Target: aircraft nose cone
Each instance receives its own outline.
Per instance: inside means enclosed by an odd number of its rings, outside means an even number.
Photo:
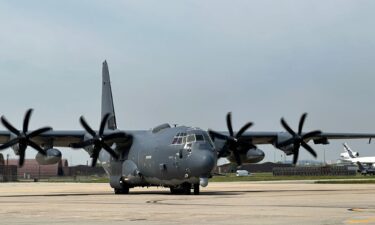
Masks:
[[[205,176],[209,175],[209,174],[214,167],[215,165],[215,161],[214,152],[208,151],[201,151],[197,154],[196,154],[192,162],[193,164],[192,169],[192,173],[196,176]]]

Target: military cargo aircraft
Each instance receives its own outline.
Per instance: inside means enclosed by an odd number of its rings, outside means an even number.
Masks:
[[[328,139],[374,138],[375,134],[331,133],[325,133],[318,130],[309,132],[303,132],[303,127],[307,114],[303,114],[299,122],[298,131],[293,131],[282,117],[281,122],[286,132],[253,132],[247,131],[252,125],[251,121],[247,123],[237,132],[233,131],[230,112],[227,115],[226,120],[228,131],[221,132],[185,126],[172,127],[168,124],[162,124],[150,130],[134,131],[121,130],[117,128],[114,106],[107,62],[104,60],[102,70],[102,87],[101,122],[98,130],[94,130],[87,122],[82,115],[79,120],[84,130],[74,131],[53,130],[50,126],[31,131],[28,130],[32,109],[26,112],[22,129],[16,129],[3,115],[0,120],[8,131],[0,131],[0,150],[11,147],[19,158],[19,166],[23,165],[27,146],[37,150],[36,160],[41,164],[53,164],[61,160],[61,152],[56,148],[61,147],[81,148],[89,153],[94,167],[98,159],[110,178],[110,185],[116,194],[128,194],[130,188],[141,186],[158,186],[169,187],[172,193],[190,194],[192,189],[196,195],[200,193],[200,186],[207,186],[211,173],[217,162],[218,158],[226,157],[227,159],[240,165],[244,163],[256,163],[264,159],[264,152],[256,146],[262,144],[270,144],[283,151],[288,155],[294,155],[293,164],[297,163],[299,152],[301,146],[316,158],[316,153],[307,142],[312,141],[316,144],[328,144]]]

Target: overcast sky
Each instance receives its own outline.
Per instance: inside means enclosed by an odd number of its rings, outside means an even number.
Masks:
[[[16,126],[20,128],[26,109],[35,108],[30,127],[34,129],[45,125],[51,125],[55,130],[80,129],[79,116],[84,115],[93,127],[98,127],[100,118],[101,76],[101,64],[106,59],[109,64],[118,125],[122,129],[148,129],[165,122],[226,131],[225,114],[232,110],[234,127],[238,129],[247,121],[254,121],[253,131],[282,131],[279,118],[284,117],[296,129],[302,112],[309,112],[304,131],[320,129],[326,132],[375,132],[375,109],[374,105],[375,89],[375,1],[306,1],[300,0],[288,1],[266,0],[222,1],[218,0],[206,1],[74,1],[20,1],[0,1],[0,99],[1,107],[0,114],[4,114]],[[326,158],[335,161],[342,150],[341,141],[333,141],[327,146],[315,145],[321,161],[326,149]],[[356,141],[348,140],[349,145],[363,155],[375,155],[375,144],[368,145],[366,140]],[[89,159],[87,152],[67,149],[62,152],[73,164],[84,163]],[[274,150],[273,146],[258,146],[267,153],[266,160],[279,160],[282,152]],[[32,157],[36,154],[30,148],[26,156]],[[313,159],[303,152],[301,159]],[[15,155],[8,149],[5,154]]]

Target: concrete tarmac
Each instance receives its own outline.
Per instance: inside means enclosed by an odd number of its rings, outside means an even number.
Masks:
[[[208,224],[304,224],[375,224],[375,184],[314,184],[310,182],[294,181],[296,182],[242,182],[210,183],[207,188],[202,188],[201,195],[171,195],[168,189],[158,188],[141,188],[131,189],[130,195],[114,195],[108,184],[62,183],[0,183],[0,224],[106,224],[110,225],[123,224]]]

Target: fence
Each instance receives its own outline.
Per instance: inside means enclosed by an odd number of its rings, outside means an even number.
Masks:
[[[0,165],[0,182],[6,182],[13,181],[17,181],[17,166],[11,165]]]
[[[276,176],[352,176],[356,175],[356,171],[344,166],[325,166],[323,167],[295,167],[283,168],[277,167],[273,169],[273,175]]]

